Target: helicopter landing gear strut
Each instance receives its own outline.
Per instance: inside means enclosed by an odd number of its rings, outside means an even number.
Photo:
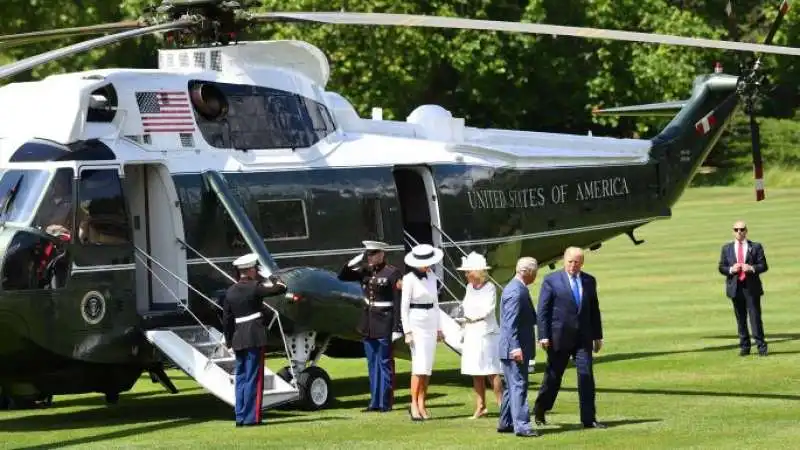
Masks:
[[[311,331],[288,336],[286,340],[289,348],[292,370],[287,366],[278,371],[277,375],[289,383],[295,382],[299,392],[299,399],[297,403],[301,409],[313,411],[323,409],[329,405],[333,399],[331,387],[331,380],[326,371],[316,364],[327,349],[331,337],[326,337],[321,345],[316,345],[317,332]],[[292,372],[296,375],[293,381]]]

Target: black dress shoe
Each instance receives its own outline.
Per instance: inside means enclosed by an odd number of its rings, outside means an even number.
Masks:
[[[372,408],[368,407],[361,410],[361,412],[365,413],[370,412],[374,412],[381,411],[377,408]]]
[[[607,425],[597,422],[598,421],[594,421],[590,423],[583,423],[583,427],[586,428],[606,429]]]
[[[513,427],[508,427],[506,428],[498,428],[497,431],[499,433],[510,433],[514,432]]]
[[[768,354],[768,350],[765,348],[759,350],[759,355],[762,356],[767,356]]]
[[[515,433],[516,436],[521,437],[538,437],[539,433],[535,430],[530,430],[525,432]]]
[[[739,351],[739,356],[746,356],[750,354],[750,349],[743,349]]]
[[[545,412],[534,409],[534,420],[536,425],[546,425],[546,421]]]

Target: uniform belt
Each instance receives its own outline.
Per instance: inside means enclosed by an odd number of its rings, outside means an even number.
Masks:
[[[434,303],[412,303],[408,306],[413,309],[432,309],[434,305],[432,304]]]
[[[372,302],[365,298],[364,300],[367,305],[369,306],[381,308],[390,308],[394,306],[395,305],[391,302],[384,301]]]
[[[262,312],[257,312],[243,317],[239,317],[235,319],[235,323],[239,324],[247,322],[258,319],[262,316]]]

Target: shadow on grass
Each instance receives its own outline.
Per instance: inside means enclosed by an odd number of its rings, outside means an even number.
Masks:
[[[174,426],[211,421],[223,421],[230,424],[232,430],[234,420],[233,409],[210,394],[204,392],[195,394],[141,398],[126,404],[73,411],[67,411],[50,414],[27,415],[0,420],[0,432],[28,432],[48,430],[70,430],[127,425],[145,422],[171,421]],[[294,414],[272,410],[267,413],[267,421],[273,421],[277,424],[301,422],[324,422],[330,420],[343,420],[343,417],[325,416],[316,415],[305,417]],[[168,428],[170,424],[158,424],[163,428]]]
[[[732,339],[735,343],[725,345],[711,346],[693,349],[668,351],[643,352],[621,353],[614,353],[606,355],[599,355],[594,357],[594,364],[599,364],[620,361],[631,360],[670,355],[700,353],[721,351],[739,349],[738,337],[734,336],[711,336],[703,339]],[[775,343],[786,342],[800,339],[800,334],[778,334],[774,335],[770,335],[767,340],[768,343]],[[774,355],[779,352],[773,352]],[[788,354],[793,352],[784,352]]]
[[[105,397],[102,393],[95,396],[89,396],[78,398],[72,398],[60,401],[58,396],[54,397],[53,404],[45,408],[49,410],[61,408],[88,406],[106,406]],[[120,394],[119,402],[123,403],[127,401],[137,401],[141,398],[165,394],[168,392],[159,387],[151,391],[124,393]],[[179,393],[184,393],[198,391],[204,389],[198,386],[179,389]]]
[[[766,399],[769,400],[785,400],[800,401],[800,395],[764,393],[760,392],[727,392],[705,391],[683,390],[657,389],[596,388],[597,393],[605,393],[655,395],[680,396],[724,397],[735,398],[748,398],[760,400]],[[577,392],[577,388],[566,388],[562,387],[560,391]]]
[[[551,423],[540,430],[542,436],[553,434],[557,434],[565,432],[576,431],[584,431],[592,433],[598,432],[602,432],[602,430],[584,429],[581,423],[557,424],[553,424]],[[602,421],[609,429],[629,425],[635,425],[649,423],[661,422],[663,419],[626,419],[628,420]],[[549,428],[554,426],[558,428]]]

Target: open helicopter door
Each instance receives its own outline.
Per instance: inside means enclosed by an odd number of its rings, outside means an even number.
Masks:
[[[140,314],[156,310],[174,310],[179,308],[174,296],[184,303],[188,298],[188,287],[180,281],[187,279],[186,251],[180,246],[179,239],[184,241],[184,228],[176,190],[167,167],[159,163],[127,163],[125,167],[125,189],[130,212],[134,246],[149,254],[151,258],[136,258],[137,300],[137,309]]]
[[[404,167],[396,167],[393,172],[399,202],[401,211],[403,235],[406,252],[410,251],[413,245],[426,243],[438,247],[442,245],[441,236],[434,231],[441,227],[438,197],[434,180],[430,168],[426,166],[406,166]],[[442,280],[442,268],[437,265],[435,269],[437,277]]]

